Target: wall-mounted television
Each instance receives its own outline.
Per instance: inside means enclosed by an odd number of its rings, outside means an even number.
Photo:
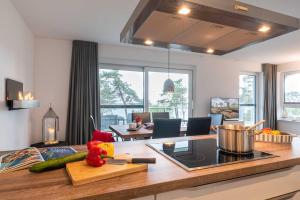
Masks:
[[[213,114],[223,114],[225,120],[238,120],[239,118],[239,99],[237,98],[226,98],[218,97],[214,97],[212,98],[211,99],[211,107],[210,112]]]

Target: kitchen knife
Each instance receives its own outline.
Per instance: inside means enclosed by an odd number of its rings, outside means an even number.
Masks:
[[[128,163],[137,164],[155,164],[156,162],[156,158],[129,158],[125,159],[108,159],[107,162],[108,164],[121,165]]]

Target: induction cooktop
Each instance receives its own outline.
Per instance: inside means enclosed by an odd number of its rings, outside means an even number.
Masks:
[[[212,167],[237,163],[251,161],[259,159],[263,159],[273,157],[275,157],[275,155],[264,152],[258,151],[253,151],[253,153],[241,155],[235,154],[231,154],[223,151],[217,148],[217,144],[216,139],[202,139],[198,140],[188,140],[169,142],[148,143],[147,146],[148,146],[177,164],[186,170],[190,171]]]

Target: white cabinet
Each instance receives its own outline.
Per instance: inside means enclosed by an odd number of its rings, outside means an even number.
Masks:
[[[187,189],[183,189],[159,194],[157,196],[157,200],[223,200],[228,200],[226,199],[235,200],[256,200],[272,198],[278,196],[282,195],[299,190],[300,188],[300,166],[296,166],[285,170],[277,171],[266,173],[259,175],[250,176],[212,184]]]

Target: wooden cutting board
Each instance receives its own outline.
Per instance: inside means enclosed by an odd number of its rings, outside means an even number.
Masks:
[[[66,169],[71,179],[73,185],[80,185],[93,182],[111,178],[136,172],[143,171],[148,169],[148,165],[146,164],[130,164],[118,165],[106,164],[100,167],[94,167],[87,165],[85,160],[77,162],[69,163],[66,165]]]

